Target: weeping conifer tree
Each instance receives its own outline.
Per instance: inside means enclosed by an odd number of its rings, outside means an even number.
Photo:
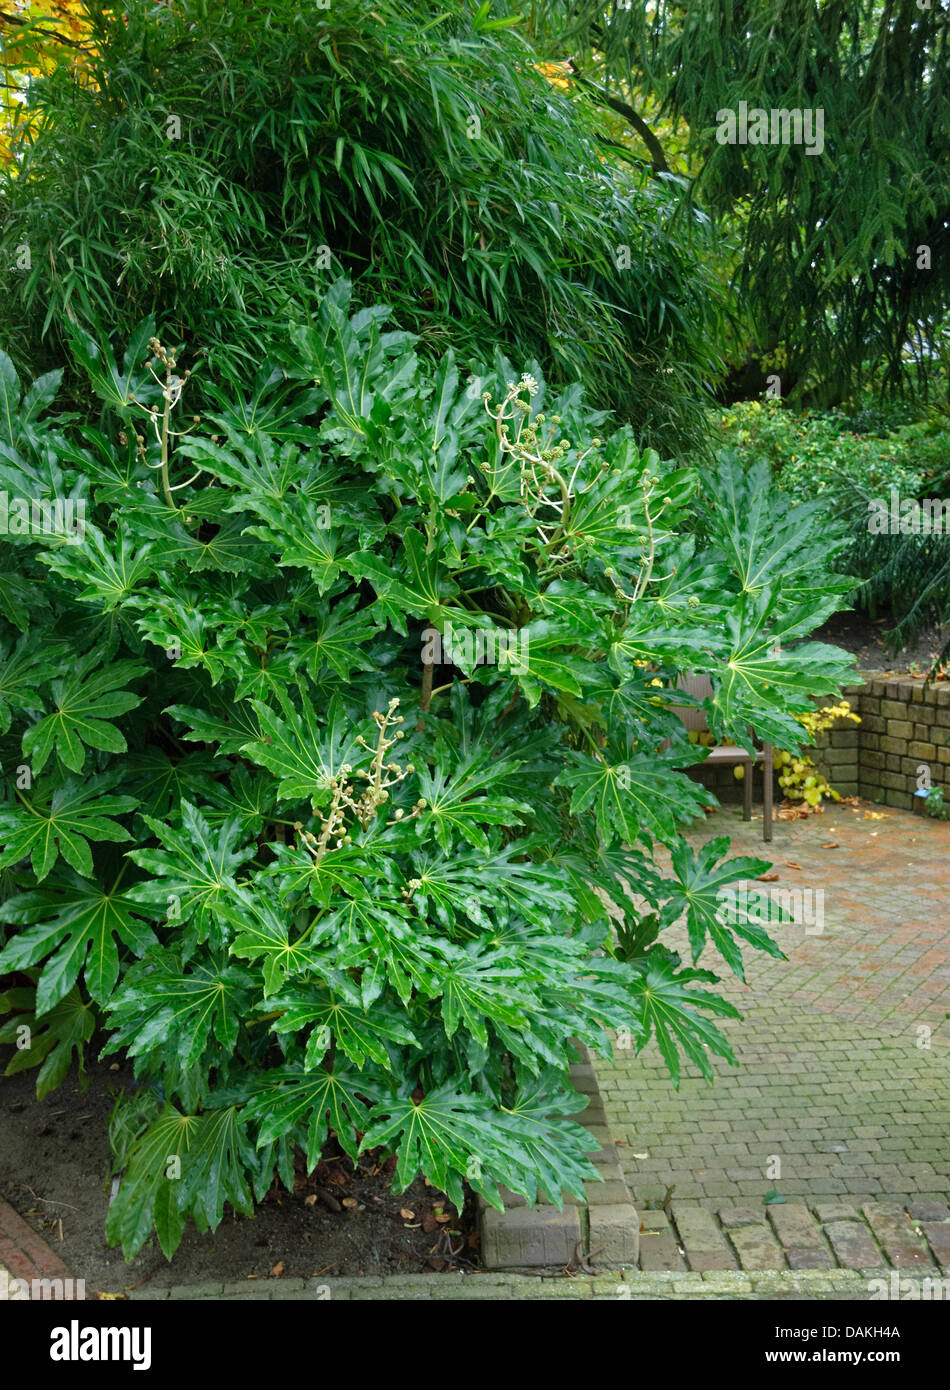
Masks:
[[[945,383],[946,341],[940,331],[950,298],[950,16],[942,0],[686,0],[658,0],[649,6],[627,0],[538,0],[525,24],[544,56],[568,61],[578,83],[613,117],[625,118],[631,146],[661,179],[669,163],[658,129],[684,122],[694,197],[719,217],[722,228],[738,233],[736,284],[751,322],[752,359],[738,395],[752,395],[764,385],[764,359],[781,374],[783,392],[822,405],[839,404],[868,380],[886,392],[930,391]],[[751,143],[748,119],[742,145],[739,115],[742,102],[748,117],[756,110],[771,112],[822,112],[822,143]],[[728,143],[727,113],[736,114],[735,144]]]

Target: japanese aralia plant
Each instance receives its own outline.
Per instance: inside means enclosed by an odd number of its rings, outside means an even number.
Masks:
[[[630,430],[587,408],[577,387],[556,395],[500,358],[463,380],[450,353],[431,369],[381,306],[351,314],[347,282],[327,293],[314,324],[289,330],[285,356],[251,385],[204,381],[217,406],[196,422],[189,407],[184,354],[141,325],[122,365],[77,330],[74,355],[107,408],[91,423],[51,416],[56,375],[25,391],[4,358],[0,484],[12,496],[85,500],[83,535],[11,533],[2,542],[2,849],[5,999],[12,1070],[39,1064],[38,1093],[51,1090],[99,1027],[105,1055],[131,1058],[137,1086],[118,1103],[111,1132],[120,1181],[107,1232],[132,1258],[154,1230],[170,1258],[190,1216],[202,1231],[218,1225],[226,1203],[248,1214],[277,1178],[291,1186],[295,1156],[315,1167],[331,1133],[350,1157],[371,1148],[396,1156],[397,1191],[422,1174],[461,1205],[464,1182],[498,1206],[500,1183],[529,1199],[575,1192],[596,1175],[568,1077],[575,1039],[607,1057],[610,1028],[661,1050],[675,1084],[684,1060],[711,1077],[711,1056],[735,1060],[716,1019],[736,1016],[704,962],[710,953],[742,975],[741,943],[780,954],[756,920],[720,921],[718,890],[765,869],[717,838],[696,854],[681,833],[711,799],[683,770],[704,757],[673,713],[681,671],[710,674],[709,727],[740,742],[751,728],[783,748],[801,747],[799,714],[849,676],[847,657],[805,639],[840,602],[849,582],[828,572],[836,544],[810,508],[777,503],[761,470],[699,474],[639,450]],[[519,634],[494,665],[469,659],[487,643],[430,644],[450,627],[455,634]],[[684,963],[662,937],[685,914],[693,960]],[[656,847],[671,851],[671,870],[657,869]]]

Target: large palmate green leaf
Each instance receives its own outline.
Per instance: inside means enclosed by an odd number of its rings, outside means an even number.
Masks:
[[[35,1066],[39,1067],[36,1082],[36,1100],[42,1100],[63,1081],[75,1057],[81,1090],[88,1084],[84,1063],[84,1046],[93,1036],[96,1025],[96,1013],[92,1005],[83,999],[78,986],[74,986],[51,1010],[40,1015],[37,1010],[34,988],[15,987],[0,995],[0,1016],[15,1009],[11,1018],[0,1027],[0,1043],[10,1045],[13,1051],[4,1074],[9,1076]],[[35,979],[39,972],[27,970],[29,977]]]
[[[162,650],[168,659],[182,669],[198,668],[206,671],[214,684],[225,677],[231,664],[247,664],[246,654],[234,639],[218,637],[216,615],[206,611],[200,595],[196,590],[173,584],[165,577],[160,595],[145,597],[138,595],[129,601],[128,607],[142,614],[135,619],[135,625],[147,640]]]
[[[249,1137],[245,1118],[235,1106],[229,1106],[204,1113],[182,1165],[181,1189],[177,1199],[178,1206],[189,1211],[200,1230],[215,1230],[222,1220],[225,1202],[246,1215],[253,1214],[253,1201],[247,1174],[252,1162],[253,1148]]]
[[[0,351],[0,439],[9,444],[13,444],[19,432],[18,421],[22,388],[13,362],[5,352]]]
[[[678,628],[665,625],[662,616],[652,602],[641,602],[633,607],[630,619],[622,632],[612,642],[608,656],[611,667],[622,676],[628,676],[630,663],[682,664],[689,668],[701,653],[717,651],[722,637],[713,629],[691,625]]]
[[[191,730],[179,736],[189,741],[216,744],[221,755],[233,755],[239,753],[250,741],[262,739],[262,731],[259,719],[248,700],[228,702],[228,706],[210,711],[193,708],[187,705],[170,705],[165,712],[189,726]]]
[[[139,958],[157,938],[140,916],[128,891],[106,891],[97,883],[63,871],[43,888],[19,894],[4,904],[4,917],[13,924],[34,924],[12,937],[0,954],[0,971],[22,969],[46,960],[36,990],[37,1013],[45,1014],[67,996],[82,971],[87,990],[96,1003],[106,1003],[119,976],[119,943]]]
[[[384,1042],[418,1047],[419,1043],[410,1027],[392,1006],[376,1005],[371,1011],[318,985],[308,986],[297,985],[268,1000],[268,1011],[281,1010],[280,1016],[272,1025],[273,1031],[279,1035],[297,1032],[310,1026],[304,1059],[306,1067],[316,1067],[333,1043],[360,1070],[369,1060],[390,1071],[392,1064]]]
[[[596,647],[602,645],[605,622],[615,611],[615,603],[612,597],[593,586],[576,579],[559,578],[552,581],[543,590],[531,595],[532,605],[540,608],[542,616],[552,621],[552,631],[570,635],[573,641],[582,640]]]
[[[463,949],[444,942],[438,947],[444,963],[441,973],[441,1011],[447,1038],[452,1038],[460,1025],[484,1047],[488,1041],[487,1022],[520,1031],[527,1028],[530,1012],[537,1009],[538,1002],[536,993],[525,979],[517,958],[498,948],[470,945]]]
[[[5,734],[11,727],[14,712],[23,713],[41,711],[44,707],[42,699],[37,693],[37,686],[51,675],[56,668],[50,661],[50,656],[55,657],[55,649],[45,656],[25,634],[12,649],[0,642],[0,734]]]
[[[279,551],[279,565],[306,568],[315,580],[320,595],[332,586],[339,573],[338,553],[347,554],[352,547],[349,536],[343,536],[338,529],[330,529],[331,510],[328,504],[318,503],[306,496],[275,503],[260,499],[253,505],[257,515],[263,518],[265,524],[248,526],[248,532]]]
[[[700,1010],[718,1017],[741,1018],[735,1006],[707,990],[698,988],[699,984],[717,983],[717,977],[710,971],[679,967],[678,956],[654,946],[641,966],[633,963],[639,976],[631,992],[631,1013],[639,1026],[636,1044],[638,1052],[653,1037],[669,1070],[674,1087],[678,1088],[681,1075],[680,1051],[710,1081],[714,1078],[709,1053],[719,1056],[737,1066],[734,1054],[725,1036]]]
[[[96,649],[74,662],[70,676],[52,683],[52,699],[56,710],[25,731],[22,741],[23,752],[30,760],[34,776],[43,770],[54,748],[61,762],[73,772],[82,772],[87,747],[115,753],[126,752],[127,744],[123,734],[110,721],[138,706],[144,697],[122,688],[131,680],[143,674],[147,668],[144,663],[131,661],[113,662],[97,671],[102,654]]]
[[[259,881],[272,877],[278,878],[281,898],[304,891],[320,906],[339,905],[348,898],[351,902],[375,901],[380,904],[385,897],[391,897],[394,889],[393,867],[388,848],[364,836],[360,844],[331,845],[319,861],[299,845],[292,847],[281,844],[274,845],[275,861],[260,872]]]
[[[575,621],[569,624],[562,618],[556,622],[545,619],[534,621],[509,636],[506,659],[501,671],[514,677],[532,708],[537,704],[545,687],[576,696],[582,695],[582,685],[596,679],[597,668],[577,652],[577,645],[585,639],[585,623]]]
[[[422,917],[429,921],[433,917],[444,926],[453,927],[465,917],[488,929],[510,908],[540,925],[548,925],[560,914],[566,918],[574,907],[573,899],[557,867],[519,859],[528,847],[517,841],[510,848],[482,855],[468,851],[456,851],[449,860],[438,854],[413,855],[413,879],[419,884],[413,888],[413,901]]]
[[[128,1165],[106,1215],[106,1234],[110,1245],[121,1244],[125,1259],[130,1260],[139,1252],[154,1228],[167,1259],[171,1258],[181,1241],[186,1221],[185,1213],[178,1208],[177,1195],[181,1166],[194,1143],[202,1123],[201,1117],[183,1114],[172,1105],[168,1105],[134,1145],[128,1155]]]
[[[191,436],[181,441],[180,451],[212,476],[230,486],[232,495],[240,500],[235,504],[252,508],[256,500],[265,499],[278,503],[307,479],[309,458],[292,441],[281,445],[267,433],[257,429],[253,431],[253,438],[242,437],[232,428],[228,428],[229,449],[209,438]]]
[[[420,1172],[435,1187],[445,1192],[459,1210],[464,1205],[463,1177],[493,1205],[503,1208],[494,1182],[481,1174],[490,1174],[497,1180],[506,1181],[531,1163],[517,1128],[484,1097],[467,1093],[450,1083],[431,1090],[417,1102],[406,1091],[397,1098],[382,1100],[371,1112],[368,1127],[360,1146],[362,1150],[383,1146],[398,1153],[394,1190],[403,1192]]]
[[[368,580],[376,591],[378,598],[377,609],[386,615],[397,631],[406,633],[405,619],[407,615],[426,620],[440,628],[448,621],[462,627],[466,622],[466,611],[449,605],[459,591],[440,559],[438,547],[428,548],[424,537],[414,528],[408,528],[401,538],[401,546],[394,565],[390,559],[368,553],[354,553],[339,561],[354,577]]]
[[[790,649],[786,644],[813,630],[820,618],[815,604],[796,608],[778,615],[776,594],[770,588],[755,596],[743,595],[735,610],[725,616],[725,665],[714,672],[715,691],[709,720],[710,728],[719,736],[730,737],[741,746],[751,725],[761,737],[793,750],[802,747],[802,727],[789,711],[814,709],[812,696],[834,694],[855,675],[854,658],[837,648],[818,642],[803,642]]]
[[[314,967],[345,989],[345,977],[331,976],[333,968],[360,971],[360,991],[363,1008],[368,1008],[380,995],[387,981],[405,1007],[413,997],[434,998],[438,996],[441,961],[437,953],[438,939],[429,939],[426,951],[420,951],[418,923],[404,921],[388,903],[366,899],[352,900],[332,909],[319,920],[314,938],[332,943],[331,949],[314,956]]]
[[[261,723],[262,739],[244,744],[242,751],[279,778],[278,794],[281,798],[296,801],[309,797],[314,804],[325,798],[329,785],[346,762],[356,767],[367,762],[367,755],[355,741],[361,729],[354,729],[346,716],[342,700],[336,697],[331,704],[325,726],[321,726],[310,703],[304,698],[299,712],[285,692],[274,691],[282,715],[260,700],[251,701]]]
[[[36,606],[40,597],[34,585],[11,567],[0,568],[0,614],[22,633],[28,631],[30,624],[30,606]]]
[[[151,555],[155,542],[143,539],[141,532],[134,532],[124,518],[118,524],[115,532],[107,537],[93,525],[86,524],[81,541],[41,555],[43,562],[57,574],[81,587],[76,595],[77,601],[93,605],[104,612],[111,612],[125,603],[140,590],[141,581],[151,575],[160,561]]]
[[[80,326],[73,315],[66,327],[75,357],[85,371],[94,390],[107,405],[123,413],[128,411],[135,396],[141,401],[148,401],[154,397],[157,391],[145,369],[145,359],[150,356],[149,343],[155,334],[156,324],[154,316],[150,315],[137,324],[128,341],[120,369],[108,343],[98,342]]]
[[[229,903],[221,903],[220,910],[238,931],[230,948],[231,954],[246,960],[260,963],[265,997],[281,989],[286,979],[295,976],[311,964],[312,956],[304,941],[290,941],[291,923],[287,913],[279,910],[265,898],[245,892],[237,892]]]
[[[191,926],[183,941],[185,956],[189,958],[197,947],[210,940],[213,949],[220,949],[225,943],[221,927],[222,909],[239,893],[234,871],[254,855],[255,849],[246,845],[247,836],[240,818],[234,815],[213,830],[198,810],[184,799],[181,803],[181,828],[176,828],[147,816],[142,817],[160,841],[163,848],[129,851],[129,858],[154,877],[129,889],[129,897],[136,902],[163,905],[168,921]]]
[[[129,969],[107,1008],[114,1031],[109,1051],[125,1046],[130,1056],[146,1058],[153,1054],[166,1055],[185,1069],[194,1068],[203,1057],[206,1066],[213,1043],[227,1055],[234,1051],[241,1019],[248,1014],[254,977],[240,967],[224,964],[210,956],[185,968],[179,954],[164,948],[152,948],[141,961]]]
[[[204,816],[209,825],[219,825],[237,815],[247,833],[255,836],[261,833],[265,819],[273,816],[277,798],[273,780],[265,774],[253,771],[241,763],[228,783],[215,783],[202,791],[207,800],[204,810]]]
[[[306,633],[304,648],[309,674],[316,680],[328,666],[343,679],[348,680],[354,668],[362,666],[366,660],[364,645],[380,629],[381,623],[375,616],[373,608],[357,608],[359,601],[358,596],[352,595],[338,600],[331,608],[329,604],[322,603]]]
[[[270,1069],[266,1087],[261,1087],[244,1108],[245,1117],[259,1126],[257,1145],[262,1146],[290,1133],[297,1137],[305,1150],[308,1171],[316,1166],[331,1129],[345,1152],[356,1162],[358,1151],[357,1131],[366,1131],[369,1103],[380,1094],[380,1085],[367,1070],[362,1072],[337,1060],[332,1072],[321,1066],[311,1070],[288,1066]]]
[[[89,841],[123,842],[131,838],[130,833],[110,817],[130,812],[136,805],[135,797],[108,794],[116,780],[114,776],[99,775],[85,782],[73,777],[53,791],[51,797],[42,797],[37,793],[32,801],[23,796],[11,807],[0,807],[0,839],[5,846],[0,856],[0,868],[14,864],[29,856],[38,882],[47,877],[60,855],[83,877],[93,874],[93,859]]]
[[[167,516],[155,516],[146,521],[138,520],[137,530],[160,543],[160,556],[163,567],[183,563],[190,571],[217,570],[238,574],[249,571],[267,575],[270,568],[262,562],[266,559],[266,551],[248,532],[249,516],[226,517],[212,536],[205,539],[186,531],[179,521]]]
[[[126,1168],[107,1214],[106,1231],[110,1244],[120,1244],[127,1261],[139,1252],[154,1227],[166,1258],[171,1259],[181,1240],[188,1215],[193,1218],[200,1231],[215,1230],[220,1223],[226,1202],[248,1216],[253,1212],[253,1197],[246,1174],[253,1163],[253,1150],[242,1115],[232,1106],[200,1115],[185,1115],[169,1104],[130,1148]]]
[[[666,684],[650,674],[635,671],[623,679],[615,677],[608,671],[601,682],[591,688],[589,697],[599,705],[602,719],[610,729],[624,728],[639,740],[658,741],[660,737],[684,741],[685,732],[682,720],[668,707],[689,703],[690,697]],[[690,753],[684,750],[687,759]]]
[[[642,831],[667,841],[674,835],[677,822],[694,818],[701,810],[706,798],[702,788],[671,766],[671,759],[686,762],[691,761],[690,751],[638,756],[620,762],[612,762],[575,751],[569,752],[570,764],[556,779],[556,784],[573,788],[570,812],[575,816],[589,810],[595,814],[599,831],[608,846],[618,839],[631,845]]]
[[[585,1182],[598,1179],[600,1175],[589,1156],[594,1147],[589,1130],[567,1117],[571,1114],[584,1109],[588,1099],[570,1090],[556,1070],[551,1069],[521,1088],[506,1111],[516,1123],[520,1145],[528,1155],[528,1161],[517,1175],[509,1172],[507,1185],[533,1203],[540,1191],[561,1210],[564,1191],[586,1201]]]
[[[418,772],[418,784],[426,803],[425,810],[419,818],[420,829],[432,828],[442,849],[447,852],[458,836],[486,854],[490,847],[483,825],[523,825],[522,815],[531,813],[532,808],[529,804],[498,792],[495,788],[509,779],[512,765],[501,763],[491,764],[481,751],[465,759],[450,773],[440,768],[433,772],[423,769]]]
[[[215,797],[221,789],[214,779],[216,768],[215,760],[206,753],[197,751],[173,758],[153,748],[128,756],[128,789],[138,797],[140,813],[167,818],[183,799],[193,800]]]
[[[696,854],[684,840],[673,847],[671,858],[674,880],[665,879],[662,885],[667,897],[662,914],[663,925],[672,924],[685,912],[693,961],[697,961],[709,936],[738,978],[745,979],[742,957],[737,936],[780,960],[787,957],[741,904],[731,913],[728,927],[722,920],[722,893],[727,885],[762,875],[769,867],[769,861],[742,856],[720,862],[729,849],[729,840],[724,836],[708,841]]]
[[[665,548],[660,572],[650,586],[650,600],[657,616],[658,625],[665,627],[674,621],[681,623],[684,637],[689,639],[693,627],[707,628],[711,621],[719,621],[724,604],[738,586],[725,561],[707,552],[697,555],[695,536],[678,540]]]
[[[835,518],[829,518],[821,501],[794,506],[772,486],[769,465],[760,460],[747,470],[734,458],[727,455],[706,481],[716,504],[708,517],[711,534],[745,595],[757,595],[768,589],[780,589],[786,602],[793,604],[822,595],[831,597],[818,623],[838,606],[834,596],[846,593],[851,585],[847,577],[833,575],[827,562],[845,543],[846,534]]]

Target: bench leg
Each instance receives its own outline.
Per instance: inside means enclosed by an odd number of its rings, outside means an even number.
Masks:
[[[752,799],[753,793],[752,782],[753,778],[754,764],[749,761],[741,763],[745,770],[744,783],[744,804],[743,817],[744,821],[750,821],[752,816]]]

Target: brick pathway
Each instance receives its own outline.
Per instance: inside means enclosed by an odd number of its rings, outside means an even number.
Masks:
[[[762,846],[760,821],[745,825],[731,807],[718,812],[690,834],[696,845],[723,832],[732,838],[732,851],[771,859],[780,878],[766,890],[798,888],[824,891],[824,930],[808,934],[804,924],[776,926],[772,932],[790,959],[778,961],[746,949],[747,985],[722,972],[723,992],[746,1016],[722,1024],[740,1063],[738,1070],[718,1064],[712,1087],[688,1067],[677,1094],[655,1049],[597,1065],[608,1116],[631,1192],[645,1219],[641,1243],[645,1268],[669,1269],[806,1267],[835,1262],[866,1265],[901,1233],[926,1250],[925,1265],[950,1263],[950,1226],[945,1204],[950,1193],[950,825],[888,808],[882,819],[867,819],[867,802],[856,812],[839,806],[803,821],[776,824],[772,846]],[[931,1203],[929,1230],[914,1234],[920,1203]],[[667,939],[688,959],[685,933],[677,929]],[[765,1207],[762,1199],[774,1190],[787,1204]],[[847,1214],[828,1213],[835,1199],[847,1206]],[[721,973],[711,951],[700,963]]]
[[[76,1286],[63,1262],[46,1243],[4,1200],[0,1199],[0,1301],[24,1301],[31,1298],[76,1297]]]

